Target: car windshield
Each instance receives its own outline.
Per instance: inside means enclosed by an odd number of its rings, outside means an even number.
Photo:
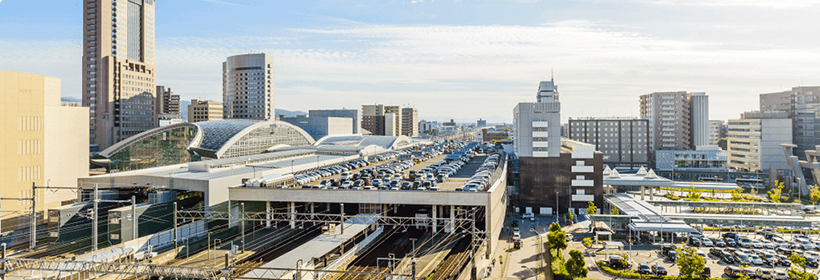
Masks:
[[[642,269],[649,269],[649,266],[644,264],[639,267]]]

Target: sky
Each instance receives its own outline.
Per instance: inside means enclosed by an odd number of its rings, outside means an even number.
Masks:
[[[707,92],[710,99],[710,119],[738,119],[741,112],[758,109],[758,94],[782,91],[799,85],[820,86],[820,1],[812,0],[543,0],[417,0],[383,1],[156,0],[156,54],[157,84],[169,87],[183,99],[222,100],[221,63],[230,55],[263,52],[274,55],[276,108],[305,111],[326,108],[361,108],[362,104],[406,105],[418,108],[420,119],[472,121],[483,118],[493,122],[511,122],[513,109],[518,102],[534,102],[539,81],[554,78],[560,93],[563,120],[569,117],[639,116],[639,95],[665,91]],[[80,98],[82,1],[74,0],[0,0],[0,69],[36,73],[61,78],[63,97]]]

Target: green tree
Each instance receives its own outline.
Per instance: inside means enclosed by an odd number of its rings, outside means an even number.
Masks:
[[[779,203],[781,200],[782,190],[784,186],[783,182],[775,181],[775,187],[772,191],[768,191],[770,201],[774,203]]]
[[[565,267],[571,278],[575,278],[586,277],[588,273],[588,269],[585,265],[585,261],[581,251],[577,250],[571,250],[569,253],[570,257],[568,261],[565,263]]]
[[[699,191],[693,186],[695,185],[690,185],[689,194],[688,198],[684,199],[690,201],[700,201],[700,198],[702,194],[703,193]]]
[[[820,186],[816,185],[810,186],[808,186],[808,188],[810,192],[810,201],[811,199],[813,205],[816,205],[817,201],[820,200]]]
[[[722,138],[718,139],[717,144],[722,150],[726,151],[727,149],[727,138],[723,137],[725,138]]]
[[[569,220],[573,220],[574,218],[574,214],[573,216],[572,212],[567,212],[566,217]]]
[[[793,264],[803,268],[803,272],[805,272],[805,266],[807,262],[805,258],[801,256],[794,253],[792,253],[788,258],[792,263]]]
[[[613,207],[611,210],[611,215],[620,215],[619,210],[617,207]]]
[[[693,247],[680,247],[676,249],[677,251],[677,258],[676,263],[679,268],[681,277],[685,279],[692,279],[699,278],[705,267],[705,261],[702,256],[697,253],[697,249]]]
[[[560,251],[567,248],[568,244],[566,238],[566,234],[560,227],[557,223],[553,223],[550,227],[550,232],[547,236],[550,249],[556,249],[556,256],[562,260],[562,256]]]
[[[732,199],[731,200],[735,202],[740,202],[743,198],[740,190],[735,190],[731,192]]]
[[[587,214],[592,215],[597,214],[597,208],[592,201],[589,201],[588,203]]]
[[[550,225],[550,232],[558,231],[562,230],[561,225],[556,222],[555,222]]]

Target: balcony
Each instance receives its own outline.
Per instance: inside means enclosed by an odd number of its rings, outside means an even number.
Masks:
[[[593,187],[594,185],[594,181],[592,180],[572,180],[571,182],[571,186],[576,187]]]
[[[532,133],[532,137],[535,138],[548,138],[548,131],[533,131]]]
[[[533,121],[532,123],[532,127],[535,128],[548,128],[548,122],[546,121]]]
[[[571,197],[572,201],[594,201],[594,196],[592,195],[572,195]]]
[[[576,173],[590,173],[594,172],[594,166],[572,166],[571,168],[571,172]]]
[[[549,142],[545,141],[533,141],[532,143],[532,147],[535,148],[548,148],[549,146]]]
[[[673,138],[664,138],[663,137],[662,142],[676,142],[677,140]]]
[[[547,151],[533,151],[532,154],[533,157],[549,157],[549,152]]]

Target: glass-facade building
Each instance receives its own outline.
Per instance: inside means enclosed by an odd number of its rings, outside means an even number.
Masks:
[[[108,166],[111,171],[124,171],[171,165],[210,159],[227,158],[264,153],[272,147],[284,145],[293,146],[302,146],[314,144],[314,140],[303,130],[286,122],[233,119],[235,120],[221,120],[192,123],[183,123],[153,129],[128,139],[113,146],[99,154],[108,160],[95,160],[95,163]]]

